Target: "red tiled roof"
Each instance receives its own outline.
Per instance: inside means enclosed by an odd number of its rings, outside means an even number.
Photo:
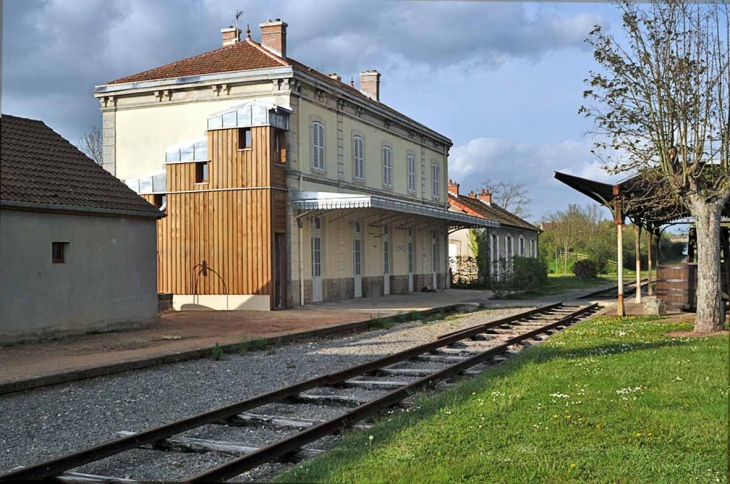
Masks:
[[[248,37],[243,41],[139,73],[108,82],[108,84],[115,84],[159,80],[199,75],[279,67],[289,65],[298,70],[309,74],[331,85],[341,88],[365,101],[370,102],[389,112],[402,117],[418,125],[422,125],[413,119],[386,105],[367,96],[357,89],[348,84],[332,78],[291,58],[283,58],[270,51]]]
[[[264,49],[250,39],[235,44],[229,45],[201,54],[135,74],[111,81],[107,84],[115,84],[156,80],[217,73],[230,72],[277,67],[288,65],[286,61]]]
[[[43,205],[49,209],[68,207],[76,209],[100,209],[122,215],[159,218],[165,215],[92,160],[41,121],[6,115],[0,117],[0,202],[17,202]]]
[[[493,203],[489,205],[478,199],[463,195],[456,195],[449,192],[449,203],[466,212],[471,215],[493,220],[497,220],[500,224],[518,228],[539,231],[537,227]]]

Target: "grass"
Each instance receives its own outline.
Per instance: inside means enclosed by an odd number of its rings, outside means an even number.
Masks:
[[[249,352],[260,351],[267,349],[269,345],[268,339],[263,337],[252,337],[244,335],[241,340],[239,347],[239,354],[243,356]]]
[[[398,323],[401,323],[413,321],[420,321],[426,323],[431,321],[444,319],[445,313],[440,311],[427,316],[423,315],[418,311],[411,311],[388,317],[380,317],[369,320],[367,324],[367,329],[389,329],[393,327]]]
[[[222,347],[217,343],[215,343],[213,347],[211,349],[211,353],[210,358],[215,361],[218,361],[222,359],[224,355],[224,351]]]
[[[414,409],[382,420],[367,432],[348,433],[334,450],[279,477],[278,482],[393,483],[573,482],[650,483],[727,482],[728,388],[728,339],[725,335],[703,338],[671,338],[662,335],[669,331],[690,329],[688,324],[667,323],[655,318],[603,318],[586,321],[552,337],[547,343],[526,350],[495,369],[432,398],[421,398]]]

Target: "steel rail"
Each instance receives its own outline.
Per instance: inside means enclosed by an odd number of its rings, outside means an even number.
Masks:
[[[437,337],[437,339],[444,339],[455,335],[464,333],[475,328],[481,328],[482,331],[505,324],[512,323],[519,320],[533,316],[536,314],[562,308],[564,303],[560,302],[544,306],[503,318],[502,319],[463,329],[454,331]]]
[[[589,299],[604,294],[617,294],[617,287],[613,286],[605,289],[600,290],[589,293],[584,295],[577,298],[578,300]],[[625,296],[626,295],[633,294],[636,290],[636,285],[635,281],[626,282],[623,286]],[[640,282],[642,288],[648,284],[648,278],[643,278]]]
[[[453,335],[401,351],[379,359],[315,378],[263,394],[235,403],[128,436],[105,442],[96,446],[30,466],[14,470],[0,475],[0,482],[13,482],[19,480],[38,480],[53,477],[71,469],[140,447],[146,444],[150,444],[207,424],[222,420],[264,405],[281,401],[313,388],[332,385],[362,374],[371,373],[379,369],[450,344],[482,332],[484,325],[479,325]],[[498,325],[533,315],[540,311],[548,311],[555,308],[556,304],[552,304],[492,322]]]
[[[452,375],[457,374],[490,358],[507,351],[510,346],[543,333],[558,326],[569,324],[584,314],[592,311],[599,305],[595,303],[578,310],[565,317],[541,327],[513,337],[501,344],[419,380],[360,406],[345,414],[315,426],[253,452],[198,474],[186,481],[190,483],[223,481],[290,453],[295,452],[305,445],[338,431],[393,405],[407,398],[423,387],[429,386]]]

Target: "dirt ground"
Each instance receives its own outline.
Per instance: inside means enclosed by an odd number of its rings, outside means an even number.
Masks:
[[[92,334],[39,342],[0,347],[0,384],[19,381],[31,378],[144,359],[211,347],[216,343],[223,344],[237,343],[251,337],[275,337],[320,328],[352,323],[414,310],[420,310],[460,303],[486,301],[491,294],[489,291],[468,291],[451,290],[438,293],[415,293],[405,296],[389,296],[323,304],[278,311],[193,311],[169,312],[162,315],[158,324],[142,329],[118,332]]]

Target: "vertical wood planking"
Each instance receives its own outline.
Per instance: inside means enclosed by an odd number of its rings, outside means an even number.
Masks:
[[[238,150],[238,130],[217,130],[208,132],[210,161],[208,183],[195,184],[195,163],[167,164],[168,192],[189,192],[185,193],[169,193],[167,199],[167,217],[158,222],[158,286],[160,291],[178,294],[192,294],[197,280],[197,294],[272,294],[274,271],[274,221],[278,230],[285,230],[286,194],[281,192],[272,193],[269,184],[286,185],[285,168],[272,166],[270,157],[273,149],[270,129],[266,127],[252,128],[252,150]],[[192,268],[207,261],[210,268],[220,274],[220,278],[211,271],[206,276],[195,277],[199,270]],[[220,190],[228,188],[251,188],[251,190]]]

